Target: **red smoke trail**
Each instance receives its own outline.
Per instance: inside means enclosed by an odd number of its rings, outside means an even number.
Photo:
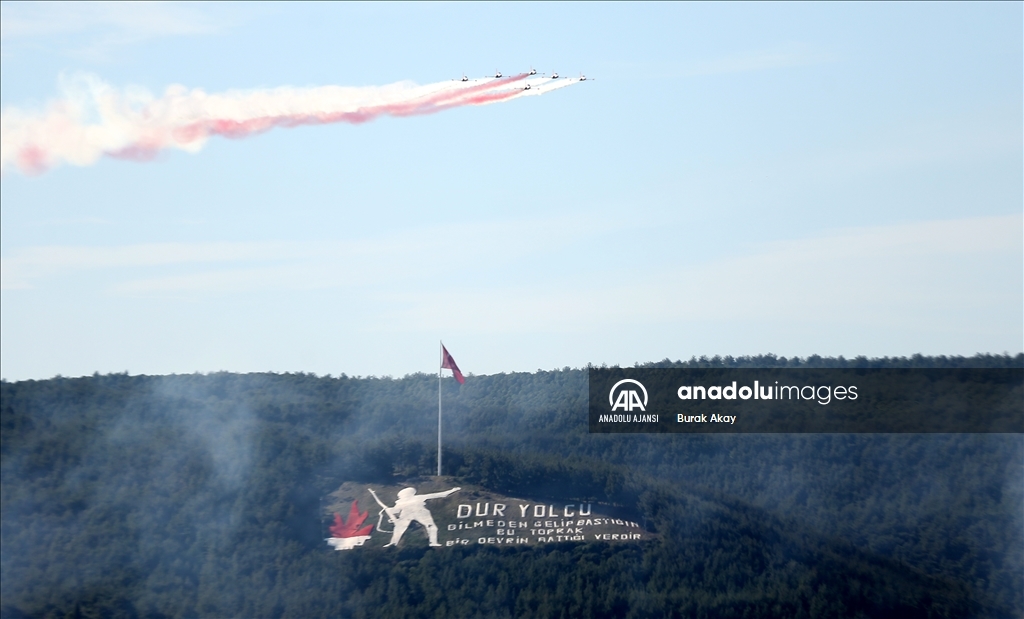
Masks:
[[[444,82],[422,86],[399,84],[381,87],[347,88],[332,86],[304,89],[282,89],[212,94],[177,86],[168,89],[164,97],[150,99],[143,108],[121,92],[87,76],[81,78],[87,89],[69,93],[69,98],[53,101],[45,112],[25,112],[13,108],[4,110],[0,172],[12,165],[25,174],[40,174],[61,161],[88,166],[102,156],[139,161],[153,160],[161,150],[174,147],[196,153],[211,135],[240,140],[272,129],[338,123],[361,124],[383,116],[404,117],[432,114],[453,108],[507,101],[523,94],[526,88],[514,88],[514,84],[528,78],[527,72],[502,78],[489,78],[479,83]],[[90,103],[100,115],[100,122],[85,120]]]
[[[478,95],[466,100],[461,100],[432,110],[431,113],[466,105],[478,105],[497,102],[513,98],[523,93],[520,90]]]
[[[466,95],[507,85],[526,78],[528,74],[525,73],[517,75],[494,79],[479,85],[464,88],[454,91],[439,93],[439,94],[428,98],[430,103],[438,103],[444,101],[462,97]]]
[[[190,124],[174,130],[174,138],[181,143],[188,143],[213,135],[234,139],[241,139],[262,133],[276,127],[289,128],[310,125],[319,125],[340,123],[361,124],[382,116],[405,117],[431,114],[458,107],[503,101],[519,95],[522,91],[518,90],[468,96],[511,84],[526,78],[529,74],[523,73],[452,91],[443,92],[410,102],[364,108],[351,112],[290,116],[267,116],[239,121],[228,119],[212,119]],[[134,144],[117,151],[104,153],[111,157],[141,161],[151,160],[160,148],[152,145]]]
[[[27,175],[34,176],[39,175],[47,170],[46,155],[42,149],[34,145],[30,145],[18,152],[17,161],[18,167]]]
[[[518,89],[493,98],[481,97],[467,97],[467,95],[507,85],[526,78],[528,74],[523,74],[493,80],[482,84],[451,91],[444,92],[411,102],[363,108],[353,112],[314,115],[265,117],[240,121],[215,119],[181,128],[175,137],[187,141],[201,137],[199,132],[237,139],[264,132],[275,127],[291,128],[307,125],[319,125],[343,122],[351,124],[359,124],[371,121],[381,116],[405,117],[430,114],[457,107],[504,100],[519,94]]]

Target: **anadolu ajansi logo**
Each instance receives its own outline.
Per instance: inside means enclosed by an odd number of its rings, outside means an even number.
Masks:
[[[632,379],[623,379],[614,384],[609,392],[609,403],[612,411],[622,410],[628,412],[636,410],[645,412],[645,408],[648,403],[648,395],[646,389],[639,381]],[[629,385],[631,384],[637,386],[642,394],[642,401],[639,393],[634,389],[628,389],[622,385]]]

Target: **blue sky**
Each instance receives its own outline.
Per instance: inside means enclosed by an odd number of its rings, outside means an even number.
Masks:
[[[0,306],[0,363],[6,380],[111,372],[278,371],[390,376],[437,369],[437,341],[442,338],[465,371],[477,374],[721,354],[860,355],[1015,353],[1024,349],[1024,40],[1021,3],[925,4],[2,4],[2,109],[40,109],[86,73],[118,88],[161,94],[173,83],[215,92],[294,86],[374,86],[406,80],[422,83],[528,69],[597,78],[542,96],[418,117],[277,130],[243,140],[213,138],[197,154],[170,150],[148,164],[105,158],[90,167],[60,166],[32,178],[8,170],[0,181],[2,284]]]

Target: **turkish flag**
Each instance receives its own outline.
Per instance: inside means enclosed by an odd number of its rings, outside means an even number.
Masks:
[[[465,379],[453,358],[442,344],[442,359],[441,368],[452,370],[455,379],[461,384],[465,384]]]

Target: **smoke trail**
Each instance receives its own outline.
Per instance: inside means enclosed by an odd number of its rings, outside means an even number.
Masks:
[[[522,74],[501,78],[441,82],[422,86],[404,82],[378,87],[349,87],[285,88],[208,94],[199,89],[188,90],[182,86],[170,86],[160,99],[137,89],[117,90],[93,76],[82,75],[65,82],[62,97],[49,103],[44,112],[7,108],[0,117],[0,174],[12,167],[27,175],[40,174],[63,162],[87,167],[103,156],[141,161],[151,160],[162,150],[174,148],[191,152],[199,151],[211,135],[239,139],[280,127],[341,123],[360,124],[382,116],[405,117],[430,114],[457,107],[485,105],[528,95],[538,95],[578,80],[562,80],[559,84]]]

